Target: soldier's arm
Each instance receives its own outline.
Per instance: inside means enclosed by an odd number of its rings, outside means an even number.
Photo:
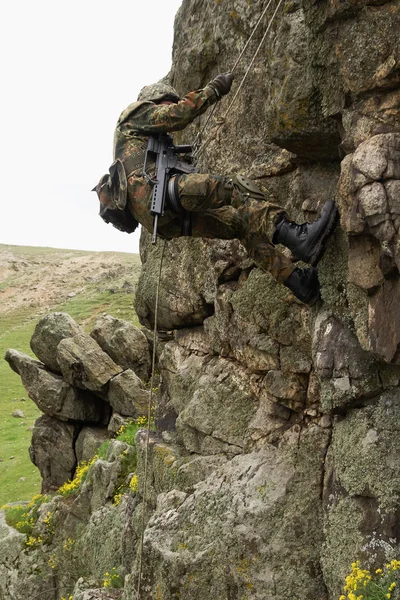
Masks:
[[[119,123],[119,128],[121,132],[133,135],[137,135],[160,134],[184,129],[189,124],[197,117],[202,114],[213,104],[218,100],[217,96],[213,88],[207,85],[204,89],[192,91],[182,98],[178,103],[170,104],[156,104],[152,102],[144,102],[139,104],[127,117],[124,121]]]

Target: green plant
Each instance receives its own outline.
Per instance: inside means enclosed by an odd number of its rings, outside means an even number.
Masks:
[[[28,539],[32,537],[33,529],[39,517],[39,509],[41,505],[50,500],[50,496],[39,494],[32,498],[28,505],[19,505],[13,506],[5,505],[1,508],[5,511],[5,518],[8,525],[13,527],[18,531],[26,535]],[[47,527],[51,520],[48,514],[44,521]],[[48,521],[46,524],[46,518]]]
[[[104,460],[105,460],[107,455],[111,440],[107,440],[101,444],[97,451],[97,455],[99,459]]]
[[[115,567],[114,567],[111,572],[106,572],[104,575],[103,587],[119,588],[123,588],[124,586],[124,581],[117,571]]]
[[[95,455],[91,460],[87,461],[81,461],[78,465],[76,469],[75,475],[73,479],[68,481],[61,486],[58,491],[62,496],[67,497],[77,492],[82,484],[86,479],[89,470],[91,466],[95,463],[98,458],[98,455]]]
[[[119,441],[124,442],[133,446],[135,445],[135,438],[136,434],[140,427],[135,421],[131,421],[124,425],[117,431],[116,438]]]
[[[389,600],[398,597],[398,586],[400,582],[400,561],[396,560],[392,560],[383,567],[375,570],[375,573],[371,573],[368,569],[361,569],[359,560],[351,564],[351,573],[345,579],[346,583],[343,590],[344,594],[340,596],[339,600]]]

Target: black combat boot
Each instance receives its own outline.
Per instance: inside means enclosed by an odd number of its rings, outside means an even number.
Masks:
[[[311,267],[312,268],[303,269],[295,268],[289,277],[284,281],[284,285],[302,302],[311,306],[312,306],[321,298],[320,293],[320,287],[317,268]]]
[[[334,201],[328,200],[322,209],[320,217],[311,223],[298,224],[294,222],[289,221],[283,212],[278,218],[274,235],[272,240],[274,244],[281,244],[290,249],[297,260],[301,260],[312,265],[316,265],[323,253],[326,241],[333,232],[336,223],[338,218],[338,212]]]

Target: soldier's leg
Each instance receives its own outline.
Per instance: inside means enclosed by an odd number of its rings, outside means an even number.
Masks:
[[[316,268],[302,269],[295,268],[290,259],[276,249],[273,244],[267,241],[265,232],[250,234],[248,224],[242,219],[240,211],[231,206],[226,206],[218,209],[206,211],[202,213],[192,213],[192,235],[196,237],[227,239],[239,239],[245,247],[249,255],[261,269],[271,273],[273,277],[291,290],[295,296],[303,302],[312,305],[320,299],[320,290]],[[277,207],[271,207],[271,216]]]
[[[198,212],[230,205],[239,210],[242,218],[248,228],[248,235],[262,235],[268,244],[282,244],[291,250],[297,259],[315,265],[321,257],[327,240],[332,232],[337,218],[337,208],[332,200],[327,201],[322,209],[320,217],[313,222],[298,224],[289,220],[283,208],[277,205],[265,201],[263,193],[254,183],[242,176],[222,177],[206,174],[193,173],[176,176],[172,178],[168,187],[170,203],[178,213],[182,209],[188,212]]]

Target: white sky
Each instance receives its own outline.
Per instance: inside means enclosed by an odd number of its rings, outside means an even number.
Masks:
[[[112,162],[112,147],[114,127],[122,110],[136,98],[141,88],[168,74],[171,64],[174,16],[183,0],[69,0],[65,2],[52,0],[12,0],[2,3],[0,10],[1,29],[0,42],[1,70],[0,121],[1,182],[0,191],[0,243],[91,250],[138,252],[138,231],[130,235],[123,233],[104,223],[98,215],[98,196],[91,190]]]

